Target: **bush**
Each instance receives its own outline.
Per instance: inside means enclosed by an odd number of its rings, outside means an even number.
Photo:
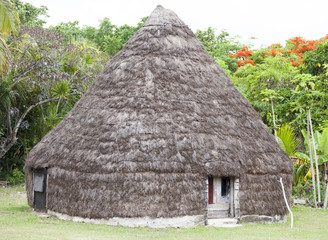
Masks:
[[[16,168],[15,168],[12,173],[12,176],[9,176],[8,179],[9,183],[13,185],[18,185],[16,184],[24,183],[25,179],[24,173],[18,169]]]
[[[313,193],[312,180],[309,179],[308,181],[304,183],[304,182],[299,183],[297,186],[293,187],[292,193],[293,197],[295,197],[307,199],[313,202]],[[324,201],[326,186],[324,182],[320,182],[321,199],[320,203]],[[317,184],[316,187],[316,193],[318,196],[317,188]]]

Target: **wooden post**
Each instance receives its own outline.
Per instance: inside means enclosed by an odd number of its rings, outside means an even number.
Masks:
[[[234,202],[235,218],[239,218],[240,216],[240,211],[239,194],[239,178],[235,178],[234,183]]]
[[[309,116],[310,110],[308,110],[307,115],[307,139],[309,152],[310,158],[311,170],[312,178],[313,192],[313,196],[315,207],[316,208],[317,208],[316,193],[315,187],[316,189],[315,181],[313,165],[312,154],[312,150],[309,136],[310,132],[309,123]]]
[[[310,110],[308,110],[309,118],[310,127],[312,139],[313,149],[315,162],[316,168],[317,183],[318,193],[318,202],[321,202],[320,185],[319,173],[318,162],[317,156],[315,143],[313,131],[312,125],[311,116]]]
[[[326,183],[327,183],[327,162],[324,162],[323,165],[324,168],[322,176],[322,181]]]
[[[327,208],[328,194],[328,182],[326,185],[326,190],[324,203],[323,208],[326,209]]]
[[[283,184],[282,178],[280,176],[280,181],[283,193],[284,198],[287,208],[291,215],[291,228],[293,228],[293,214],[289,206],[286,196]]]
[[[274,133],[277,143],[278,141],[277,133],[276,126],[275,118],[274,109],[273,101],[271,98],[271,104],[273,119],[274,129]]]

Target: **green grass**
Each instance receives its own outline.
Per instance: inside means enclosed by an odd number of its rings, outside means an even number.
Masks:
[[[60,221],[54,217],[46,218],[41,218],[38,213],[32,212],[26,202],[26,197],[24,188],[20,187],[0,188],[0,239],[11,239],[9,240],[22,239],[58,239],[62,240],[69,239],[77,239],[81,240],[94,239],[108,239],[112,240],[137,239],[177,239],[181,240],[202,239],[272,239],[276,240],[281,239],[285,240],[292,239],[317,239],[328,239],[328,210],[311,209],[301,206],[294,207],[292,210],[294,214],[294,228],[290,230],[290,217],[288,223],[267,225],[249,224],[236,228],[222,228],[200,227],[185,229],[175,229],[171,228],[163,229],[112,227],[104,225],[95,225],[83,223],[76,223],[69,221]]]

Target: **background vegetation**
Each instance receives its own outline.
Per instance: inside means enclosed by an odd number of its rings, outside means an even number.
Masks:
[[[143,24],[148,17],[143,18],[134,26],[115,26],[108,17],[101,20],[98,27],[80,26],[78,21],[62,23],[47,28],[43,27],[49,10],[46,6],[37,7],[19,0],[0,0],[0,16],[7,16],[6,21],[0,20],[0,179],[9,181],[14,184],[24,180],[23,168],[25,156],[34,145],[65,116],[91,84],[107,62],[122,48],[128,40]],[[307,145],[307,111],[310,109],[314,131],[314,137],[319,166],[319,174],[323,192],[327,183],[328,134],[328,35],[316,40],[307,40],[301,37],[295,37],[287,40],[285,45],[273,44],[266,48],[254,49],[238,41],[237,37],[231,37],[227,31],[216,32],[214,28],[196,31],[196,36],[233,81],[239,90],[255,108],[264,122],[276,137],[282,147],[294,161],[294,195],[301,196],[309,192],[307,197],[311,198],[312,191],[305,191],[309,184],[308,180],[312,179],[309,156],[313,152]]]

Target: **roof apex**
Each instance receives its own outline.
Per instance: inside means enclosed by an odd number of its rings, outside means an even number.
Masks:
[[[168,24],[181,25],[185,25],[185,23],[178,17],[176,13],[175,13],[171,10],[167,9],[160,5],[158,5],[152,12],[144,25],[144,26],[157,25],[164,25]]]

